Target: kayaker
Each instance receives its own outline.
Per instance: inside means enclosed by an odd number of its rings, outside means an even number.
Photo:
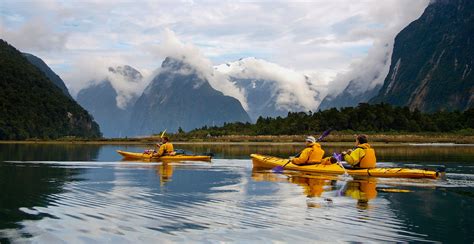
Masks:
[[[169,143],[169,139],[167,136],[163,136],[161,139],[162,144],[157,143],[156,146],[158,147],[158,151],[153,155],[159,157],[169,155],[174,155],[176,154],[174,150],[173,144],[170,141]]]
[[[350,165],[355,168],[376,168],[376,158],[375,151],[368,143],[368,139],[367,135],[360,134],[356,138],[355,145],[355,149],[342,152],[345,161]]]
[[[293,164],[298,165],[309,165],[321,163],[323,155],[324,155],[324,150],[321,149],[321,145],[318,143],[316,143],[316,139],[312,136],[308,136],[305,141],[306,145],[306,148],[298,155],[300,156],[290,159]]]

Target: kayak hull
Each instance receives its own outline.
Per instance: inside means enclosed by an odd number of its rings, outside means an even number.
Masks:
[[[147,160],[168,161],[209,161],[211,160],[211,156],[199,155],[180,155],[168,156],[156,157],[152,156],[152,154],[139,153],[135,152],[128,152],[120,150],[117,150],[117,154],[118,153],[124,157],[124,159],[135,160]]]
[[[361,169],[348,169],[344,170],[344,168],[337,164],[325,165],[320,164],[299,166],[292,163],[290,163],[285,166],[284,170],[290,170],[328,174],[344,174],[346,170],[349,175],[358,176],[390,177],[403,178],[427,178],[438,179],[441,175],[439,172],[431,170],[414,169],[404,168],[383,168]],[[257,154],[251,154],[254,169],[255,168],[271,169],[278,166],[282,166],[288,162],[288,159],[285,159],[276,157]]]

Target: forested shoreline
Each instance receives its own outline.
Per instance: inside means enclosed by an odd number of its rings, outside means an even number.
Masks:
[[[334,108],[322,111],[314,112],[289,112],[287,117],[267,118],[260,117],[254,124],[237,122],[235,123],[227,123],[222,126],[215,126],[211,127],[207,126],[187,132],[181,130],[176,133],[185,136],[198,137],[206,135],[211,136],[246,135],[254,136],[265,135],[293,135],[316,134],[329,128],[339,131],[354,132],[383,133],[448,133],[457,132],[471,134],[474,129],[474,107],[463,112],[457,111],[449,112],[445,111],[441,111],[433,113],[423,113],[417,110],[410,111],[408,107],[398,107],[383,103],[379,104],[372,104],[362,103],[355,107],[348,107],[340,109]]]

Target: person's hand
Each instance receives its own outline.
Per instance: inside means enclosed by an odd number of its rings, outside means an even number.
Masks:
[[[348,153],[346,151],[344,151],[340,153],[344,156]]]

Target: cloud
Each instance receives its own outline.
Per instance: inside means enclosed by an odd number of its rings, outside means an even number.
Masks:
[[[42,18],[37,18],[23,24],[20,28],[16,29],[11,29],[4,26],[0,23],[0,32],[3,38],[14,45],[18,49],[22,50],[35,51],[60,51],[64,49],[68,38],[68,33],[57,32],[53,30],[53,26]]]
[[[301,2],[267,1],[245,2],[185,2],[142,0],[137,2],[123,1],[55,1],[32,0],[28,1],[2,1],[0,35],[16,47],[26,52],[33,52],[44,60],[64,61],[51,63],[51,68],[59,73],[73,93],[89,84],[89,78],[106,73],[109,66],[128,64],[149,73],[160,65],[166,54],[186,53],[191,61],[206,76],[213,87],[237,98],[246,106],[245,94],[218,74],[214,74],[211,66],[248,57],[256,57],[281,66],[300,74],[310,73],[315,85],[321,89],[322,83],[328,83],[329,89],[342,89],[352,77],[365,77],[357,63],[365,63],[365,68],[380,67],[381,59],[388,49],[386,45],[404,26],[417,17],[428,4],[428,0],[384,0],[356,1],[328,0]],[[155,49],[158,43],[162,48]]]
[[[123,69],[126,62],[125,60],[118,57],[101,57],[103,58],[85,59],[77,59],[74,65],[76,72],[72,72],[64,78],[69,81],[69,87],[71,94],[75,97],[79,91],[88,87],[108,81],[117,93],[116,103],[119,108],[124,109],[127,107],[139,97],[150,81],[151,74],[145,71],[145,73],[135,78],[125,75],[120,72],[112,72],[111,69]]]
[[[307,76],[295,71],[261,59],[251,58],[247,58],[234,62],[216,66],[216,73],[220,73],[238,79],[247,79],[264,80],[268,82],[275,82],[276,85],[273,94],[278,94],[276,102],[278,107],[284,110],[292,110],[296,107],[306,110],[313,110],[318,107],[320,100],[318,100],[319,95],[318,86],[311,81]]]
[[[171,57],[180,60],[182,60],[193,67],[201,77],[207,80],[213,88],[220,91],[226,95],[237,98],[245,109],[248,108],[245,96],[240,89],[239,89],[229,80],[227,76],[214,72],[213,66],[211,61],[203,55],[203,53],[194,45],[190,43],[185,43],[178,39],[175,33],[168,28],[163,31],[161,43],[149,49],[154,53],[156,57]]]
[[[382,84],[389,71],[395,36],[399,33],[401,29],[420,16],[428,3],[428,0],[416,1],[408,5],[399,5],[395,2],[389,1],[384,5],[371,8],[367,11],[369,17],[375,23],[382,23],[387,22],[382,26],[378,25],[375,32],[373,27],[363,26],[357,26],[352,28],[339,39],[342,40],[355,40],[370,37],[374,39],[373,44],[368,51],[368,53],[365,57],[354,60],[350,65],[348,70],[338,73],[333,81],[329,82],[328,94],[332,96],[336,96],[342,92],[347,86],[351,80],[355,81],[352,88],[354,92],[364,92],[373,88],[377,85]],[[391,15],[395,17],[388,22],[383,20]]]

